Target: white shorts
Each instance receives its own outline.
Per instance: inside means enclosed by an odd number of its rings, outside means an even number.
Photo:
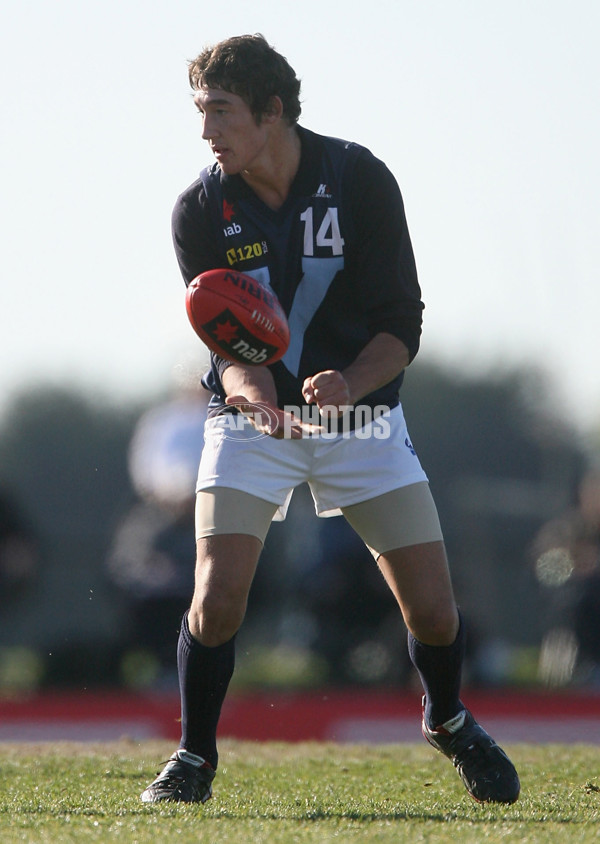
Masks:
[[[278,439],[258,434],[250,424],[239,419],[239,428],[230,413],[210,418],[205,424],[205,442],[198,474],[197,491],[220,487],[242,491],[276,505],[274,520],[284,520],[294,488],[305,482],[309,485],[317,514],[323,517],[339,515],[342,509],[406,486],[428,481],[409,438],[401,405],[358,431],[337,434],[334,438],[312,437],[300,439]]]

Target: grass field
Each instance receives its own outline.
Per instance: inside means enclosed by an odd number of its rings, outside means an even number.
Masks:
[[[139,794],[174,748],[162,742],[122,742],[106,744],[0,745],[0,843],[19,842],[171,842],[232,842],[278,844],[285,842],[412,842],[546,842],[597,842],[600,838],[600,749],[594,746],[518,745],[508,748],[521,773],[522,793],[519,803],[506,807],[478,805],[469,798],[450,763],[426,745],[367,746],[323,744],[263,744],[223,741],[214,798],[203,806],[172,804],[148,807],[140,802]]]

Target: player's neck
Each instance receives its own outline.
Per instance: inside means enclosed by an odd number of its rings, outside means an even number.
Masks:
[[[241,176],[263,202],[273,210],[279,210],[286,200],[299,167],[301,155],[301,142],[295,126],[286,126],[282,132],[273,135],[262,159],[250,170],[242,171]]]

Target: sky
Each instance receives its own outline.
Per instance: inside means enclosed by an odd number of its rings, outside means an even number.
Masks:
[[[299,6],[264,0],[209,4],[200,0],[54,0],[13,0],[7,4],[0,34],[0,66],[3,82],[0,139],[0,316],[0,409],[18,392],[35,384],[69,384],[126,401],[161,391],[181,370],[206,358],[186,319],[183,285],[171,246],[170,215],[175,198],[211,160],[187,83],[187,62],[205,46],[232,35],[260,32],[286,57],[302,80],[303,124],[313,130],[363,143],[388,164],[402,190],[426,307],[421,356],[468,376],[530,366],[549,374],[549,399],[584,431],[600,428],[600,379],[597,372],[600,340],[600,49],[600,4],[593,0],[372,0],[369,4],[306,0]]]

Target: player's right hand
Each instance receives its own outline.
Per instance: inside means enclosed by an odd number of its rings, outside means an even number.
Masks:
[[[302,389],[303,397],[308,404],[316,404],[320,411],[335,416],[346,412],[351,406],[350,391],[348,383],[343,374],[336,370],[325,370],[305,379]]]

